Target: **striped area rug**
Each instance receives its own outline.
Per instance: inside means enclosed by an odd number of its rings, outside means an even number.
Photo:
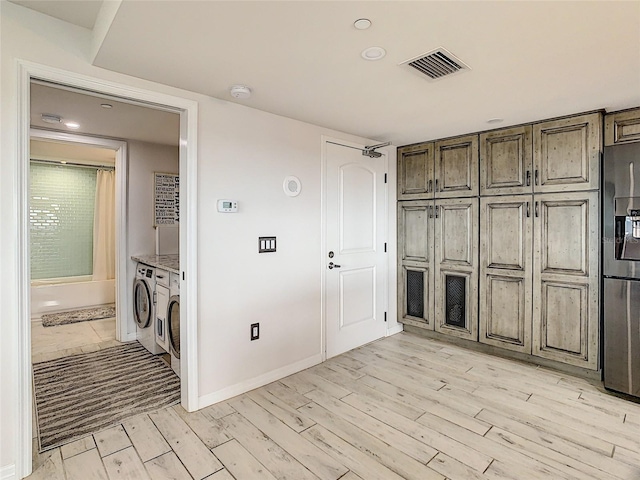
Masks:
[[[68,443],[81,437],[119,423],[124,419],[137,414],[155,410],[178,403],[180,399],[180,380],[170,367],[160,358],[153,355],[137,342],[133,342],[94,352],[33,364],[34,386],[39,447],[40,452]]]

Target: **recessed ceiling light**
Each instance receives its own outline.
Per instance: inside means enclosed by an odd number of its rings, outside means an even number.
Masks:
[[[65,126],[68,128],[73,129],[79,129],[81,125],[75,122],[65,122]]]
[[[102,108],[109,109],[113,108],[113,104],[103,103],[100,105]]]
[[[378,60],[382,58],[386,55],[386,51],[382,47],[374,46],[375,47],[370,47],[362,51],[361,55],[363,59],[373,61]]]
[[[43,122],[55,124],[55,123],[59,123],[63,120],[60,116],[52,114],[41,114],[41,118]]]
[[[488,120],[487,119],[487,123],[491,124],[495,124],[500,123],[504,121],[504,119],[500,118],[492,118]]]
[[[363,18],[356,20],[353,24],[355,28],[359,30],[363,30],[367,29],[371,26],[372,22],[368,19],[364,18]]]

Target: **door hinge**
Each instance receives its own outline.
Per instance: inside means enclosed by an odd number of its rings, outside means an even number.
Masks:
[[[385,241],[384,246],[384,252],[387,253],[387,244]]]
[[[385,173],[384,176],[384,182],[386,185],[387,181],[387,173]]]
[[[387,322],[387,312],[384,312],[384,322]]]

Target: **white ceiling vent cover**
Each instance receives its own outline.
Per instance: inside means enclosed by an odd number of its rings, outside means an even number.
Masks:
[[[471,68],[444,48],[437,49],[413,58],[401,63],[401,65],[405,65],[433,80],[434,80],[470,69]]]

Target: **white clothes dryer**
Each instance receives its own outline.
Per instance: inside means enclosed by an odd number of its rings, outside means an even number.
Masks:
[[[166,317],[167,333],[169,338],[169,342],[171,358],[171,366],[175,373],[179,376],[181,375],[180,368],[180,298],[180,274],[170,273],[170,295]]]
[[[136,324],[136,331],[137,340],[149,351],[153,354],[158,354],[163,352],[162,348],[156,343],[155,336],[155,272],[153,268],[143,264],[138,263],[136,270],[136,277],[134,281],[133,294],[133,313]]]

